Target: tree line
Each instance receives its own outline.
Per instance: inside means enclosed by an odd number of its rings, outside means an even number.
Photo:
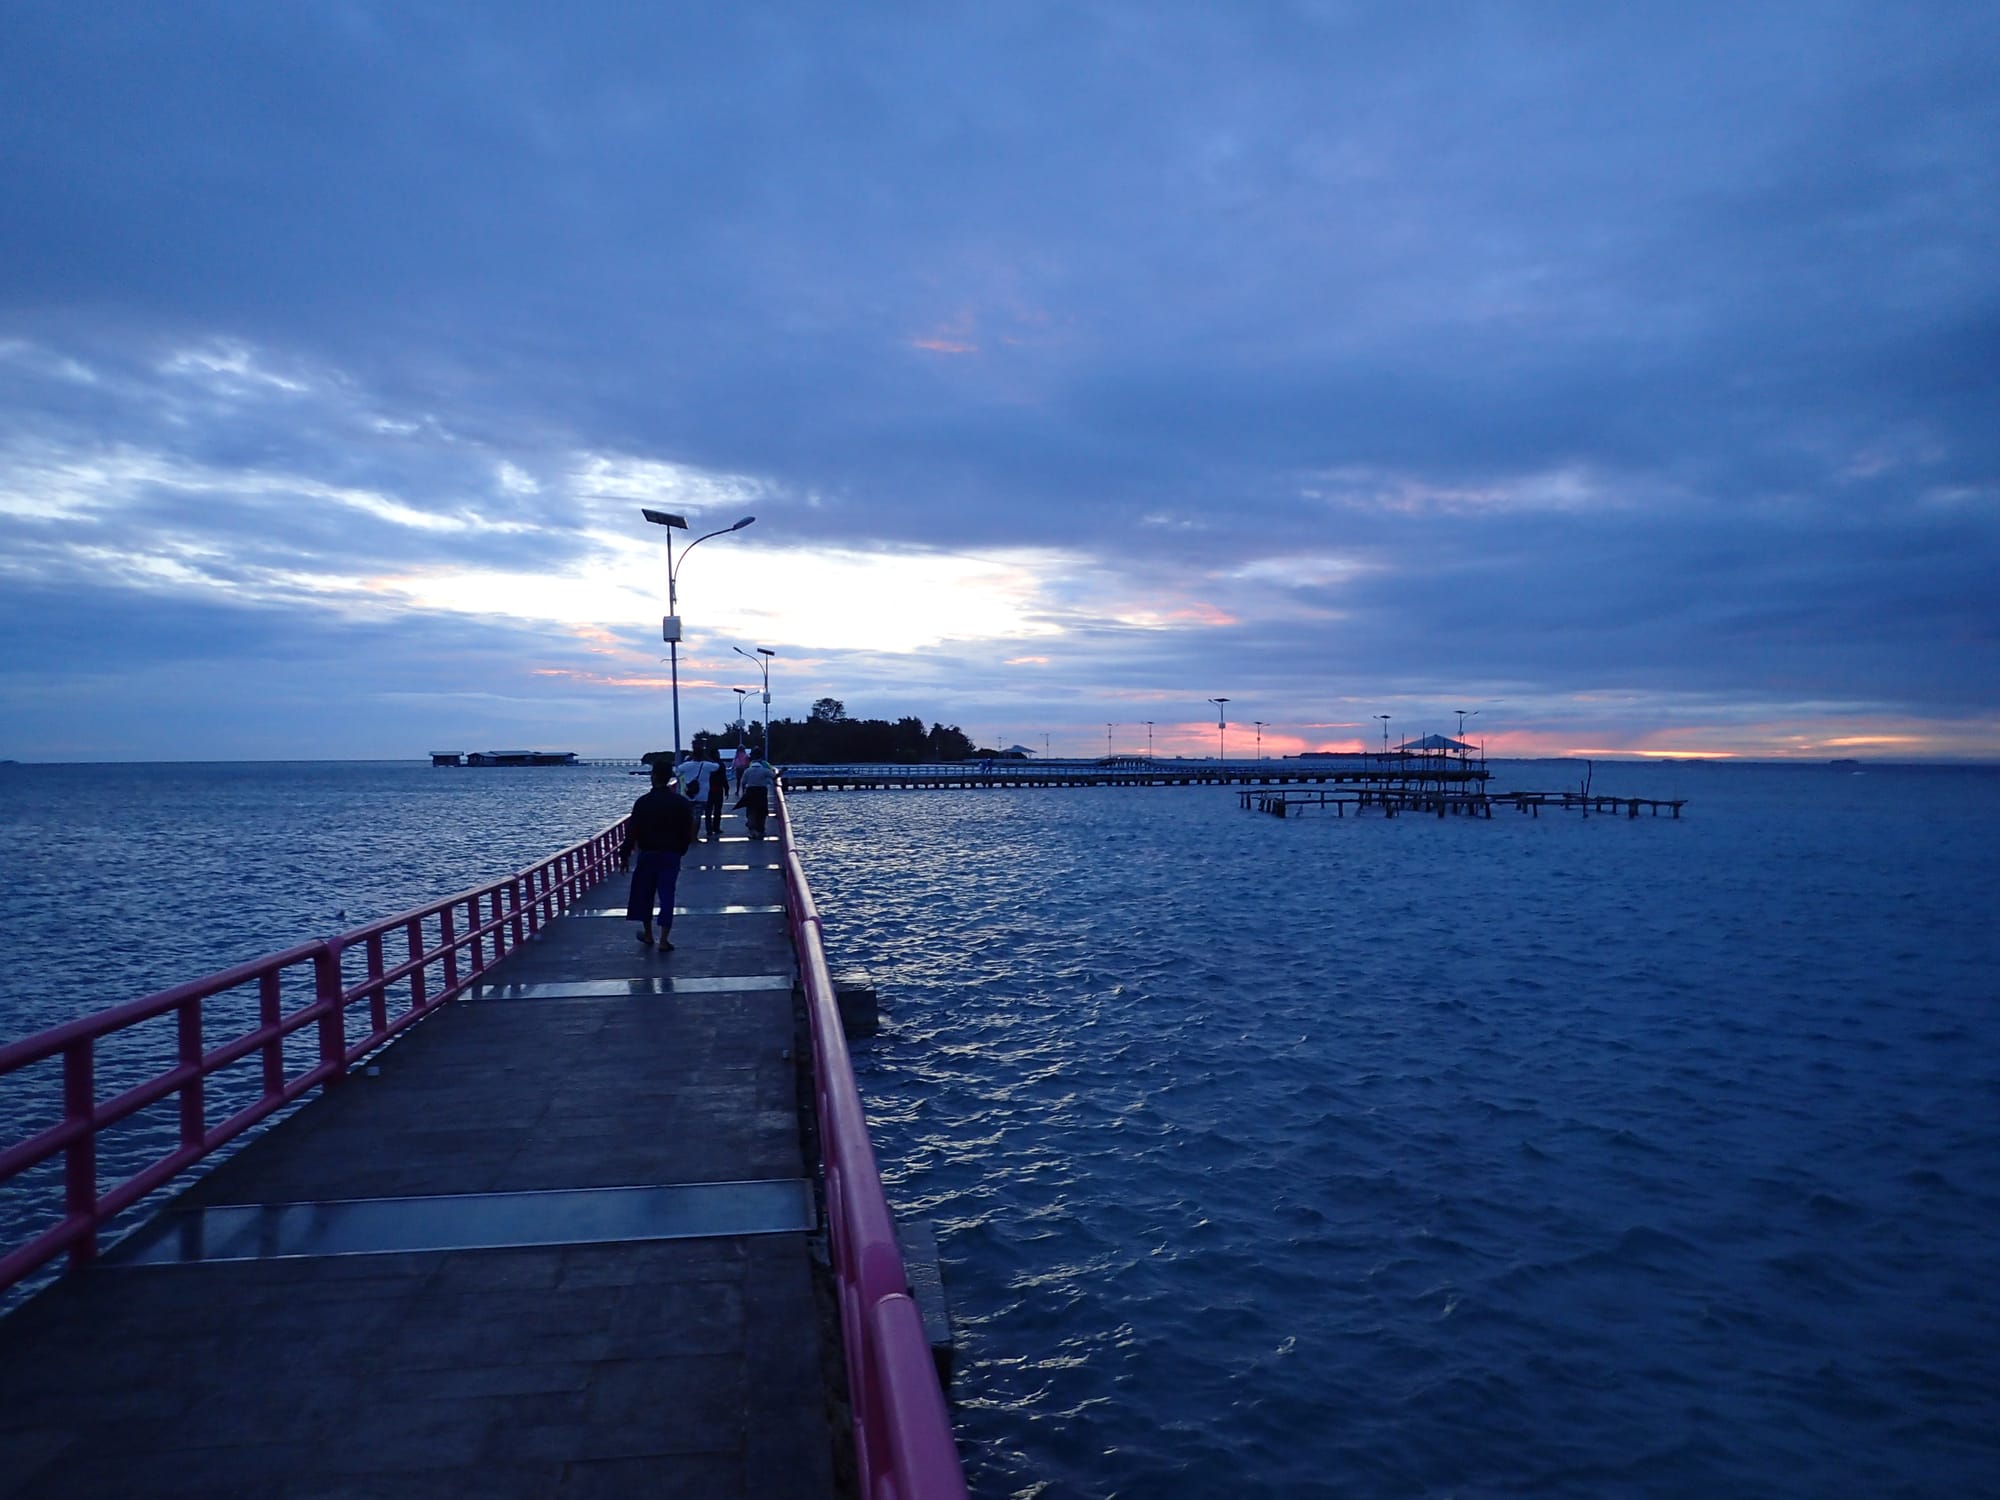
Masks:
[[[927,763],[993,756],[993,750],[979,748],[958,726],[933,723],[927,728],[921,717],[909,716],[894,720],[849,718],[843,701],[829,697],[815,701],[806,720],[779,719],[771,722],[771,740],[779,764]],[[739,743],[737,725],[720,731],[697,729],[689,742],[697,756],[714,752],[727,761]],[[741,741],[754,757],[766,758],[763,722],[748,718],[741,727]],[[669,751],[654,751],[641,758],[648,764],[671,758]]]

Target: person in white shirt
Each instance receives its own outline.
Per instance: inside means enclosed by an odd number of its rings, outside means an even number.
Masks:
[[[708,794],[708,778],[713,766],[711,762],[701,759],[690,750],[687,755],[675,769],[683,795],[699,809],[704,808]],[[699,840],[700,830],[698,821],[696,833]]]

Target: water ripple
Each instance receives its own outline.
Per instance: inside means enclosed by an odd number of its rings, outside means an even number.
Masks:
[[[1973,917],[1999,892],[2000,780],[1962,771],[1948,788],[1828,779],[1817,769],[1668,767],[1696,806],[1688,820],[1279,821],[1243,815],[1217,790],[798,799],[807,859],[839,956],[873,972],[885,1000],[886,1031],[858,1060],[893,1199],[936,1220],[963,1349],[955,1396],[978,1495],[1972,1493],[2000,1472],[2000,1311],[1986,1266],[2000,1215],[2000,943]],[[1922,824],[1908,810],[1942,795],[1953,817]]]

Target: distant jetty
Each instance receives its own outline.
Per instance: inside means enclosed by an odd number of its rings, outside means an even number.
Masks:
[[[577,751],[506,750],[430,752],[433,767],[513,767],[536,766],[576,766],[580,764]]]

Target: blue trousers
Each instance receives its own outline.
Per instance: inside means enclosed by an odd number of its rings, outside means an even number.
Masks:
[[[664,937],[672,926],[675,894],[683,856],[679,853],[661,850],[638,850],[628,897],[627,916],[629,920],[644,922],[651,920],[655,899],[658,905],[658,930]]]

